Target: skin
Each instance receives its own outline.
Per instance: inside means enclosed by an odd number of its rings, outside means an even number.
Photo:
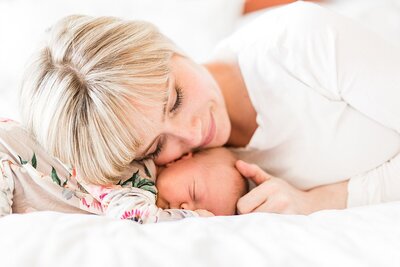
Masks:
[[[215,148],[209,150],[205,153],[189,154],[161,169],[158,176],[156,185],[158,189],[157,205],[162,208],[167,209],[182,209],[197,210],[201,209],[209,211],[215,215],[232,215],[236,214],[236,205],[239,199],[246,191],[246,182],[234,166],[236,160],[228,150],[223,148]]]
[[[142,137],[144,145],[141,148],[140,154],[144,156],[151,154],[155,152],[158,144],[162,144],[161,153],[153,159],[157,165],[163,165],[179,158],[186,153],[206,148],[221,146],[227,142],[231,131],[231,126],[225,103],[224,98],[216,82],[207,70],[203,67],[186,58],[175,55],[171,61],[171,72],[169,86],[170,92],[167,105],[165,109],[167,113],[163,113],[164,108],[154,109],[148,110],[144,115],[151,119],[157,126],[157,131],[149,133]],[[203,143],[209,132],[210,127],[214,121],[216,128],[211,141],[207,144]],[[175,111],[173,108],[177,100],[178,95],[176,88],[180,88],[183,94],[180,106]]]
[[[154,160],[156,164],[161,165],[177,160],[186,153],[203,149],[225,145],[240,147],[246,146],[257,127],[256,118],[256,113],[248,95],[247,90],[238,66],[236,62],[224,63],[216,62],[201,66],[186,58],[178,56],[174,56],[171,61],[170,95],[166,109],[167,113],[163,114],[163,107],[149,111],[143,115],[151,118],[157,126],[157,132],[147,133],[143,138],[142,154],[143,158],[155,151],[158,142],[162,141],[163,145],[160,153]],[[239,200],[238,207],[239,213],[260,212],[268,212],[298,214],[308,214],[323,209],[342,209],[346,207],[348,180],[338,183],[319,187],[306,191],[300,190],[278,177],[274,177],[254,165],[242,162],[235,165],[237,170],[244,176],[255,181],[258,186]],[[184,96],[180,107],[172,112],[172,108],[177,99],[176,88],[177,84],[181,89]],[[211,141],[207,144],[203,144],[204,139],[206,138],[211,121],[215,121],[216,129]]]
[[[267,212],[285,214],[302,214],[307,215],[320,210],[329,209],[343,209],[346,207],[347,191],[347,181],[323,186],[317,187],[308,191],[299,190],[284,180],[270,175],[254,164],[250,164],[240,160],[236,162],[236,166],[240,173],[255,183],[258,186],[241,198],[237,204],[238,213],[243,214],[255,212]]]
[[[288,4],[296,1],[294,0],[246,0],[245,2],[244,9],[243,13],[245,14],[259,10],[265,8],[272,7],[278,5]],[[309,1],[312,2],[324,2],[320,0],[312,0],[314,1]]]

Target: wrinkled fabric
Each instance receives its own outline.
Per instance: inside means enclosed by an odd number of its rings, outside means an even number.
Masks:
[[[151,160],[137,165],[137,169],[130,178],[121,180],[118,184],[112,184],[108,186],[89,184],[78,177],[74,168],[66,166],[57,159],[50,156],[29,135],[18,123],[3,118],[0,122],[0,212],[1,216],[13,213],[23,213],[46,210],[74,213],[91,213],[119,219],[127,219],[142,223],[150,223],[174,220],[190,217],[197,216],[195,212],[177,209],[163,210],[156,206],[157,191],[155,185],[155,167]]]

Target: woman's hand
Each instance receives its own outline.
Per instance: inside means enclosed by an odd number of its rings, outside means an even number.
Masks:
[[[239,199],[237,205],[237,209],[240,214],[244,214],[254,212],[268,212],[286,214],[309,214],[316,211],[324,209],[340,209],[346,207],[347,191],[347,181],[329,185],[317,187],[308,191],[303,191],[296,188],[284,180],[268,174],[256,165],[247,163],[240,160],[236,162],[236,167],[241,174],[254,182],[258,186]]]
[[[215,216],[214,214],[206,210],[202,209],[198,209],[194,211],[201,217],[211,217]]]
[[[253,212],[268,212],[290,214],[306,214],[310,213],[308,205],[307,192],[302,191],[294,187],[284,180],[281,179],[268,174],[255,164],[250,164],[240,160],[236,162],[236,167],[243,176],[253,181],[258,186],[252,190],[241,198],[239,200],[237,204],[238,212],[242,214]]]

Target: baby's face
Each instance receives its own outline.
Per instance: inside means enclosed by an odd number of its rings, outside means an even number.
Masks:
[[[229,150],[222,148],[215,148],[207,151],[192,155],[187,156],[175,162],[160,170],[159,174],[156,181],[156,186],[159,192],[157,201],[157,205],[164,209],[188,209],[190,210],[203,209],[210,211],[215,215],[234,215],[236,212],[236,204],[238,200],[246,191],[247,187],[246,182],[234,166],[235,159]]]

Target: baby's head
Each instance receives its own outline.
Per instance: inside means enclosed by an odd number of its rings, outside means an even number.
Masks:
[[[159,192],[157,202],[158,206],[165,209],[169,208],[194,210],[199,209],[204,209],[209,211],[216,215],[234,215],[236,212],[236,204],[240,197],[244,195],[248,189],[247,181],[242,177],[235,167],[236,159],[232,152],[225,148],[213,148],[185,156],[177,161],[170,164],[160,170],[157,178],[156,185]]]

